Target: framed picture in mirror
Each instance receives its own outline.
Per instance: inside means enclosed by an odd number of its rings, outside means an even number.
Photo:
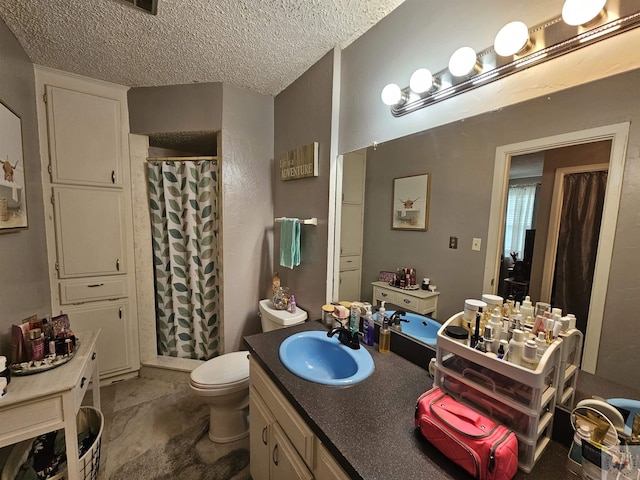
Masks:
[[[424,231],[428,230],[430,184],[431,176],[428,172],[424,174],[395,178],[393,182],[392,217],[392,229],[401,230],[409,230]]]
[[[21,122],[21,118],[4,104],[0,100],[0,165],[2,169],[0,180],[0,234],[19,230],[27,227],[27,217],[25,199],[25,171],[24,167]]]

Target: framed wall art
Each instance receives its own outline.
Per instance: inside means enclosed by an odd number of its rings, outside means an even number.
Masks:
[[[417,175],[397,178],[394,179],[393,188],[392,222],[392,229],[425,231],[428,230],[430,184],[431,177],[429,173]]]
[[[0,233],[4,233],[27,227],[27,217],[25,183],[25,175],[21,123],[21,118],[0,100],[0,164],[1,168],[0,175]]]

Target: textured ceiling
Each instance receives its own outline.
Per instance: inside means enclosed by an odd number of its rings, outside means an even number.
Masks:
[[[0,0],[0,16],[12,31],[34,63],[127,86],[152,86],[204,82],[222,82],[249,89],[263,94],[276,95],[290,84],[334,46],[345,47],[398,6],[404,0],[158,0],[158,15],[153,16],[118,0]]]

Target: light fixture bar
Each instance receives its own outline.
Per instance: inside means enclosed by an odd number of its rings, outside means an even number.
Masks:
[[[436,83],[449,86],[431,90],[421,94],[409,97],[410,87],[401,89],[407,101],[391,106],[393,116],[398,117],[487,84],[532,66],[537,65],[588,45],[640,26],[640,12],[634,0],[620,0],[617,10],[619,14],[618,18],[607,17],[610,21],[586,30],[584,26],[570,26],[563,22],[561,16],[530,29],[530,38],[534,48],[520,56],[504,57],[497,55],[492,47],[484,50],[478,54],[478,60],[484,65],[496,65],[495,68],[476,73],[464,78],[453,77],[447,68],[432,75]]]

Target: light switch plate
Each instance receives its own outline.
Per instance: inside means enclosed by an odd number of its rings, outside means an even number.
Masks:
[[[472,250],[476,251],[480,251],[481,249],[481,238],[473,238],[472,245]]]

